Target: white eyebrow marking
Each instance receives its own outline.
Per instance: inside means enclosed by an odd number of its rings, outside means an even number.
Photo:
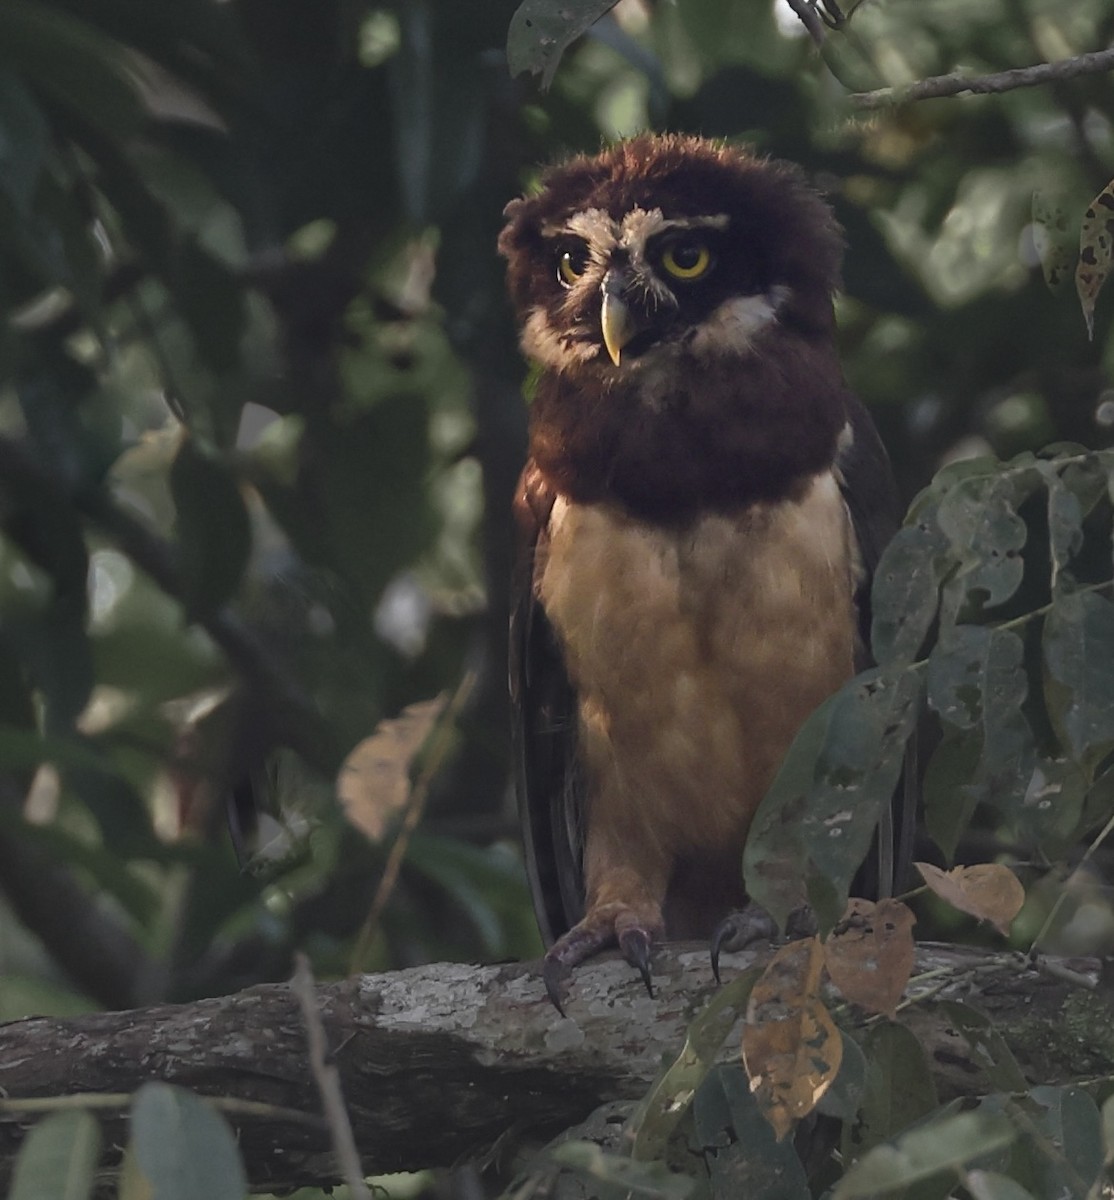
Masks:
[[[584,240],[593,259],[602,265],[617,246],[629,250],[634,258],[640,258],[646,244],[651,238],[669,230],[712,229],[725,230],[730,224],[730,217],[723,213],[704,216],[666,218],[660,208],[648,210],[636,206],[625,214],[619,223],[601,208],[590,208],[573,214],[564,221],[544,224],[541,231],[546,237],[575,236]]]

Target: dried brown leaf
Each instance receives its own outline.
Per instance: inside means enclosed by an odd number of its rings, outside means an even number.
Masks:
[[[846,998],[870,1012],[893,1015],[913,969],[915,948],[912,932],[915,918],[911,910],[899,900],[887,899],[876,903],[862,899],[851,899],[843,918],[824,944],[826,968],[835,985]]]
[[[375,843],[382,839],[394,815],[405,807],[411,791],[410,767],[445,708],[447,698],[443,695],[434,699],[416,703],[405,708],[399,716],[381,721],[374,733],[354,747],[343,765],[337,779],[337,792],[348,821]]]
[[[757,1104],[781,1141],[791,1130],[795,1121],[810,1113],[834,1080],[842,1059],[842,1038],[820,997],[820,984],[824,963],[824,950],[817,937],[793,942],[778,951],[751,992],[742,1042],[743,1057]]]
[[[1094,336],[1094,309],[1097,298],[1109,274],[1114,256],[1114,181],[1110,182],[1094,199],[1087,208],[1080,232],[1080,253],[1075,275],[1077,291],[1090,338]]]
[[[1024,903],[1025,895],[1022,884],[1008,867],[1000,864],[981,864],[944,871],[929,863],[914,863],[930,890],[959,910],[991,923],[1003,936],[1008,936],[1010,925]]]

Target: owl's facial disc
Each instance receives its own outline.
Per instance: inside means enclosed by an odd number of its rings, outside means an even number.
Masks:
[[[716,264],[715,242],[729,224],[725,214],[702,217],[665,217],[661,210],[631,209],[619,221],[603,210],[588,208],[542,230],[554,239],[555,281],[567,294],[562,306],[572,324],[571,338],[585,349],[595,343],[597,360],[622,367],[653,350],[665,350],[683,336],[696,315],[693,311],[694,297]]]

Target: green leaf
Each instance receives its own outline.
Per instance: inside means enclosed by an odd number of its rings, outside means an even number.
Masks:
[[[661,1075],[629,1119],[625,1133],[630,1142],[632,1158],[646,1161],[662,1157],[670,1139],[712,1067],[723,1043],[737,1020],[745,1011],[750,992],[762,969],[753,967],[740,974],[717,993],[689,1027],[682,1051]],[[772,1127],[762,1118],[768,1132]]]
[[[1036,1200],[1032,1193],[1010,1178],[995,1172],[977,1169],[966,1172],[964,1179],[964,1183],[973,1200]]]
[[[969,1047],[971,1059],[983,1072],[994,1090],[1005,1092],[1022,1092],[1028,1090],[1029,1083],[1006,1042],[989,1017],[966,1004],[956,1001],[938,1001],[931,1005],[933,1010],[946,1016],[949,1027],[961,1033]]]
[[[1104,1151],[1104,1163],[1108,1166],[1114,1162],[1114,1095],[1110,1095],[1104,1102],[1101,1111],[1101,1120]]]
[[[899,531],[884,551],[874,576],[871,601],[873,617],[871,643],[875,661],[884,666],[905,664],[915,660],[935,620],[939,603],[939,590],[949,568],[947,540],[930,512]]]
[[[131,1141],[138,1167],[153,1187],[153,1200],[244,1200],[248,1185],[233,1133],[221,1115],[201,1098],[186,1090],[155,1082],[142,1085],[135,1095],[131,1109]]]
[[[1059,595],[1044,623],[1043,650],[1046,668],[1045,699],[1056,731],[1065,747],[1079,763],[1093,766],[1114,748],[1114,672],[1109,668],[1114,659],[1114,603],[1094,592]]]
[[[890,804],[903,766],[906,743],[916,724],[921,686],[919,674],[911,669],[894,675],[875,668],[850,681],[806,720],[756,815],[744,852],[744,873],[748,894],[782,923],[801,902],[804,887],[823,928],[830,928],[842,914],[852,879],[864,861],[884,805]]]
[[[989,477],[967,480],[947,492],[941,499],[937,517],[941,529],[948,538],[958,568],[945,585],[941,617],[949,622],[980,616],[985,609],[1002,604],[1014,595],[1023,578],[1024,565],[1020,552],[1027,539],[1027,527],[1014,508],[1026,493],[1026,472],[1004,472]],[[1032,467],[1027,474],[1035,485],[1040,479],[1036,469]]]
[[[695,1129],[712,1179],[713,1195],[727,1197],[752,1197],[756,1200],[808,1200],[811,1194],[806,1174],[791,1137],[778,1141],[772,1126],[759,1109],[744,1070],[739,1065],[722,1065],[713,1070],[697,1091],[693,1104]]]
[[[1009,1145],[1017,1137],[1017,1132],[1005,1117],[982,1112],[951,1115],[925,1123],[889,1143],[877,1146],[851,1166],[833,1192],[834,1200],[875,1197],[879,1193],[907,1187],[938,1173],[951,1170],[979,1157]]]
[[[982,738],[945,728],[944,736],[934,750],[926,768],[921,790],[926,830],[949,860],[953,860],[959,841],[967,830],[980,798],[980,789],[973,781],[982,753]]]
[[[247,317],[244,290],[235,274],[225,263],[205,249],[191,236],[182,241],[166,280],[193,335],[198,358],[216,373],[230,372],[239,365],[241,343],[247,326]]]
[[[20,404],[38,459],[69,487],[77,490],[98,485],[123,449],[123,422],[119,397],[98,387],[93,371],[64,355],[59,355],[40,363],[40,369],[20,382],[18,393]]]
[[[1069,1085],[1064,1087],[1038,1086],[1022,1097],[997,1094],[985,1097],[977,1111],[990,1115],[1006,1114],[1024,1135],[1014,1145],[1009,1159],[1008,1175],[1023,1184],[1039,1197],[1054,1196],[1070,1200],[1087,1200],[1092,1188],[1102,1175],[1104,1158],[1101,1116],[1094,1101],[1083,1089]]]
[[[910,1030],[898,1024],[887,1022],[873,1026],[862,1040],[862,1051],[867,1065],[865,1091],[857,1120],[844,1126],[842,1141],[843,1154],[847,1162],[858,1158],[874,1147],[894,1137],[935,1110],[938,1102],[932,1073],[922,1044]]]
[[[1064,576],[1069,564],[1083,544],[1083,508],[1079,496],[1069,488],[1051,463],[1041,462],[1038,465],[1048,490],[1047,512],[1050,558],[1050,587],[1053,594],[1060,592],[1065,584],[1065,577],[1070,584],[1070,576]]]
[[[66,1111],[55,1113],[38,1122],[27,1136],[15,1163],[13,1181],[7,1200],[85,1200],[92,1192],[95,1169],[99,1159],[101,1138],[99,1123],[86,1111]]]
[[[122,139],[138,132],[146,118],[122,46],[89,24],[56,7],[27,0],[5,0],[0,7],[0,57],[32,87],[74,111],[84,121],[95,124],[106,133]]]
[[[817,1105],[817,1111],[825,1115],[834,1117],[846,1122],[853,1120],[860,1109],[866,1091],[867,1064],[864,1054],[857,1041],[845,1030],[841,1029],[843,1049],[838,1073],[830,1088],[824,1092]]]
[[[958,625],[946,629],[928,661],[927,687],[929,703],[950,727],[972,734],[980,746],[979,757],[970,780],[978,800],[994,803],[1011,811],[1023,804],[1036,756],[1035,739],[1021,706],[1029,693],[1024,664],[1024,645],[1019,635],[1008,629],[974,625]],[[941,821],[942,829],[954,828],[953,822]],[[968,761],[970,750],[963,751],[963,761]],[[954,756],[950,765],[958,764]]]
[[[528,71],[542,76],[542,87],[547,90],[553,79],[562,55],[575,40],[614,6],[617,0],[566,0],[557,6],[550,0],[524,0],[512,17],[508,31],[507,58],[512,78]]]
[[[11,70],[0,67],[0,188],[9,196],[19,216],[31,218],[32,204],[43,169],[50,151],[50,131],[45,117],[35,99]]]
[[[1011,804],[1006,810],[1017,834],[1023,842],[1041,847],[1044,854],[1055,857],[1067,852],[1087,826],[1083,813],[1090,787],[1088,773],[1075,762],[1065,757],[1052,758],[1038,752],[1023,797],[1019,804]]]
[[[173,462],[168,480],[177,509],[176,528],[185,593],[183,597],[187,611],[192,615],[212,612],[231,599],[240,584],[251,550],[251,526],[245,503],[234,475],[224,463],[200,449],[192,438],[185,437]]]

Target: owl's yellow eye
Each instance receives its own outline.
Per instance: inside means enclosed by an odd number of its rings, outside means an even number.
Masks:
[[[583,276],[588,264],[588,255],[585,247],[570,247],[563,250],[558,257],[557,273],[559,281],[566,286],[570,286]]]
[[[674,242],[667,246],[661,255],[661,263],[666,272],[676,279],[684,281],[693,281],[703,276],[709,269],[712,263],[712,255],[707,246],[699,241],[685,241]]]

